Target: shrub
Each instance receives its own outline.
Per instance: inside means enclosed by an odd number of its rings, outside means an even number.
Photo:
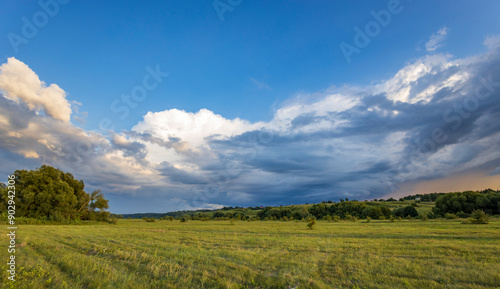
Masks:
[[[489,222],[488,220],[489,218],[487,214],[485,214],[485,212],[481,210],[476,210],[471,214],[470,223],[475,224],[488,224]]]
[[[445,216],[446,219],[457,219],[458,217],[457,215],[449,213],[446,213]]]
[[[117,224],[117,218],[109,218],[107,221],[108,223],[113,224]]]
[[[154,222],[157,220],[155,218],[151,217],[152,218],[145,217],[141,218],[147,222]]]
[[[369,216],[367,217],[366,218],[366,222],[369,223],[370,223],[371,219]]]
[[[428,219],[428,218],[427,214],[423,213],[421,216],[421,220],[423,221],[427,221]]]
[[[392,214],[390,217],[390,222],[394,222],[396,220],[394,216]]]
[[[330,221],[328,222],[332,221],[332,216],[328,215],[325,217],[325,220]]]
[[[338,215],[334,215],[333,217],[333,221],[335,222],[339,222],[340,221],[340,217]]]
[[[187,218],[183,216],[179,218],[180,222],[186,222],[187,220]]]
[[[308,229],[312,229],[310,230],[314,229],[314,228],[316,224],[316,220],[313,218],[309,218],[309,223],[306,225]]]

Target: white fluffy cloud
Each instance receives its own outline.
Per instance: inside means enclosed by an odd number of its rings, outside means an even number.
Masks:
[[[220,137],[225,138],[240,134],[251,129],[256,128],[258,124],[252,124],[247,121],[238,118],[231,120],[225,118],[206,109],[202,109],[195,113],[188,112],[176,109],[172,109],[159,112],[149,112],[144,116],[144,120],[135,125],[131,130],[141,133],[151,133],[155,136],[165,140],[176,139],[187,142],[194,147],[198,147],[206,145],[206,137]]]
[[[18,102],[20,101],[26,104],[30,110],[38,111],[42,110],[51,117],[62,121],[69,122],[71,113],[71,108],[69,103],[66,99],[66,93],[58,85],[54,84],[47,86],[45,82],[41,81],[34,71],[29,68],[26,64],[12,57],[7,60],[8,62],[0,66],[0,90],[4,92],[4,96],[11,100]]]
[[[436,93],[443,89],[459,90],[470,77],[470,73],[465,69],[464,60],[451,60],[452,55],[442,54],[437,54],[423,57],[409,64],[397,72],[394,77],[375,86],[376,93],[385,93],[390,100],[414,104],[420,101],[426,103],[434,98]]]
[[[132,131],[139,134],[147,134],[156,139],[161,140],[161,144],[149,141],[145,142],[149,152],[148,161],[155,163],[167,162],[179,168],[199,168],[193,162],[193,158],[203,152],[205,160],[211,157],[211,153],[208,142],[215,139],[226,139],[243,133],[250,130],[258,129],[263,125],[260,123],[252,123],[238,118],[234,119],[227,119],[206,109],[201,109],[197,112],[193,113],[175,109],[172,109],[159,112],[149,112],[145,115],[143,120],[133,127]]]

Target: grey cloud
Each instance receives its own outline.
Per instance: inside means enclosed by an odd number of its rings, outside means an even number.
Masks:
[[[179,169],[165,162],[163,162],[158,170],[162,176],[167,177],[170,182],[172,182],[187,185],[200,185],[207,184],[210,182],[207,178],[196,173],[190,173],[184,170]]]

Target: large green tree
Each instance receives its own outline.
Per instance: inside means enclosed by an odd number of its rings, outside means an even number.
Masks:
[[[16,195],[15,199],[16,207],[16,216],[43,219],[96,219],[95,215],[106,215],[104,209],[108,209],[108,202],[99,190],[89,195],[84,190],[85,186],[83,180],[76,180],[71,173],[66,173],[58,169],[44,165],[35,170],[18,170],[14,171]],[[6,189],[2,189],[0,209],[4,210],[8,199]]]

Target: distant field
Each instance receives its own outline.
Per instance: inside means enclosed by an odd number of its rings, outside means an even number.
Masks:
[[[457,220],[401,221],[392,223],[387,220],[381,221],[333,222],[319,221],[315,230],[306,230],[306,222],[259,221],[251,222],[237,221],[232,224],[228,221],[160,221],[149,223],[139,220],[120,220],[117,225],[86,225],[82,226],[44,225],[21,225],[17,231],[17,280],[15,284],[6,279],[6,271],[2,270],[1,288],[296,288],[500,288],[500,219],[494,219],[489,225],[466,225]],[[5,264],[8,258],[7,249],[2,249],[0,255]],[[2,234],[2,244],[6,248],[8,243],[7,234]]]
[[[365,202],[369,205],[384,206],[392,210],[396,208],[407,206],[415,202],[413,201],[395,201],[393,202]],[[415,207],[419,214],[426,213],[424,214],[429,214],[434,206],[434,202],[419,202],[417,207]]]

